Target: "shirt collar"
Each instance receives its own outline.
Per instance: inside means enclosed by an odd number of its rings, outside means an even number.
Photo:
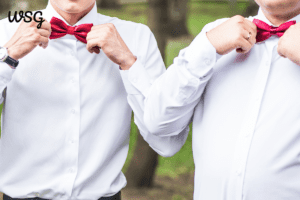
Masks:
[[[255,18],[265,22],[266,23],[272,26],[276,26],[270,22],[266,17],[263,12],[261,8],[260,7],[257,15],[258,16],[253,17]],[[291,21],[295,20],[298,24],[300,21],[300,14],[298,15],[293,18],[287,21]]]
[[[75,26],[82,24],[90,23],[97,24],[97,5],[95,2],[95,4],[91,11],[87,14],[74,25]],[[61,19],[63,21],[68,25],[69,25],[61,15],[56,12],[56,11],[51,4],[49,0],[46,9],[44,11],[44,17],[49,23],[53,16],[54,17]]]

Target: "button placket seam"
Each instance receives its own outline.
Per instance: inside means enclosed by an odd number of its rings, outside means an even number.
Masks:
[[[239,181],[240,187],[237,191],[236,200],[243,199],[243,191],[244,181],[246,170],[248,158],[257,121],[258,119],[259,112],[261,105],[263,96],[266,86],[270,70],[271,62],[266,60],[267,67],[264,63],[258,70],[261,68],[261,70],[257,73],[261,73],[256,76],[253,90],[249,108],[246,113],[247,118],[244,121],[240,133],[238,141],[238,148],[243,150],[238,152],[236,156],[235,163],[239,163],[236,170],[237,175],[240,176]],[[271,58],[270,55],[266,57]]]

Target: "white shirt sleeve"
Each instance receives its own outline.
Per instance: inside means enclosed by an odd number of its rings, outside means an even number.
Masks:
[[[179,134],[187,128],[192,119],[194,109],[200,100],[206,85],[213,73],[213,68],[218,60],[221,56],[215,52],[217,51],[209,41],[206,35],[207,31],[222,23],[226,19],[222,19],[205,26],[202,31],[187,48],[181,50],[178,57],[174,59],[174,63],[169,67],[167,71],[154,82],[145,99],[144,118],[145,124],[148,130],[154,135],[164,137],[175,136]]]
[[[161,137],[151,134],[149,132],[145,125],[144,120],[144,102],[147,95],[151,87],[153,82],[161,75],[165,72],[165,66],[159,50],[154,36],[148,27],[142,25],[142,29],[137,31],[137,60],[133,66],[128,70],[121,70],[121,74],[125,88],[128,94],[128,102],[132,109],[134,113],[134,120],[139,129],[142,136],[155,151],[162,156],[166,157],[171,156],[178,152],[182,146],[185,142],[189,131],[188,127],[175,136]]]
[[[12,69],[9,65],[4,62],[1,62],[0,60],[0,104],[2,103],[4,99],[3,96],[3,92],[12,78],[13,73],[15,70],[16,69]],[[8,36],[4,20],[0,20],[0,46],[3,47],[8,41]]]

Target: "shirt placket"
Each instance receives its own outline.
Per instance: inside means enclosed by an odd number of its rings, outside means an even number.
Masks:
[[[72,196],[72,192],[75,180],[78,170],[78,165],[79,143],[80,119],[80,88],[79,81],[80,67],[80,63],[77,54],[77,50],[78,40],[72,40],[72,48],[69,50],[68,57],[70,57],[69,61],[71,66],[72,70],[68,72],[70,75],[66,83],[69,84],[70,92],[72,101],[69,102],[70,107],[66,108],[68,109],[70,119],[68,121],[67,127],[68,126],[66,137],[66,158],[65,177],[65,189],[68,197]]]
[[[245,179],[245,175],[247,164],[248,156],[250,151],[251,145],[252,140],[255,132],[255,129],[260,110],[261,104],[265,90],[270,70],[271,65],[272,53],[272,47],[265,44],[266,49],[264,55],[261,57],[265,59],[261,61],[255,78],[254,85],[245,117],[242,124],[238,140],[237,141],[237,145],[235,151],[234,167],[236,178],[236,200],[243,200],[243,187]]]

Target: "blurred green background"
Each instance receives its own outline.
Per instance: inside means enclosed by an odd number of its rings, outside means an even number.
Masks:
[[[229,8],[229,4],[225,1],[206,2],[198,1],[191,1],[189,4],[187,23],[188,30],[191,36],[176,39],[172,38],[168,39],[167,46],[165,51],[166,55],[165,62],[167,67],[173,63],[173,59],[177,56],[180,50],[188,46],[194,37],[199,34],[203,27],[208,23],[220,18],[229,17],[231,16],[231,12]],[[175,177],[183,173],[186,173],[194,170],[194,166],[192,152],[192,135],[191,133],[192,129],[190,124],[190,132],[186,142],[182,149],[174,156],[169,158],[159,157],[159,164],[157,170],[157,175]],[[132,21],[139,23],[147,24],[148,18],[147,14],[148,4],[146,3],[138,3],[134,4],[123,5],[122,10],[115,10],[99,9],[99,12],[104,15],[115,16],[121,19]],[[132,122],[131,136],[130,143],[130,148],[127,160],[122,171],[126,171],[133,153],[135,146],[137,134],[137,126]],[[237,7],[237,13],[241,13],[248,6],[247,2],[238,2]]]

